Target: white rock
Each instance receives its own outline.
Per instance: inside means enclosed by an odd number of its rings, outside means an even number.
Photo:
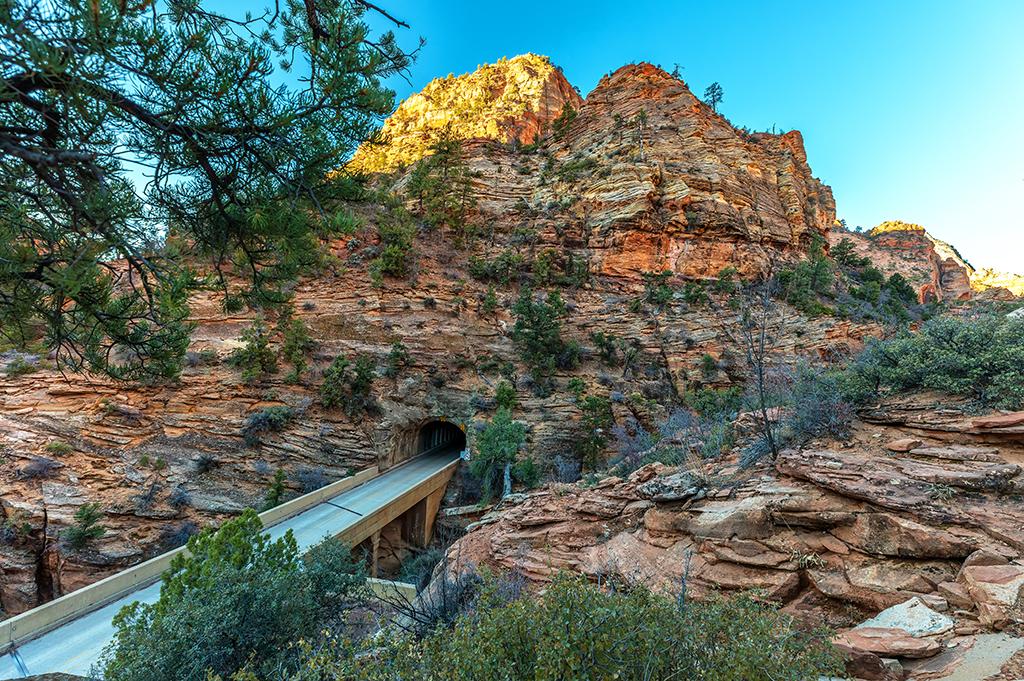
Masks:
[[[884,610],[874,617],[858,625],[855,629],[864,628],[893,628],[900,629],[915,637],[930,636],[944,633],[952,629],[955,622],[950,618],[930,608],[917,596],[907,601]]]

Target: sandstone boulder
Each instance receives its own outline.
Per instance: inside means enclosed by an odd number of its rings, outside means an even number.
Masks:
[[[934,656],[943,649],[943,645],[938,639],[912,636],[902,629],[896,628],[863,627],[849,630],[838,635],[833,641],[838,645],[872,653],[882,657],[922,658]]]
[[[965,567],[960,576],[977,607],[981,624],[1001,630],[1014,623],[1024,623],[1024,566],[1008,564],[1006,565],[977,565]]]

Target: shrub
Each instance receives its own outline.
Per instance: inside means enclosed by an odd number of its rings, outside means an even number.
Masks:
[[[85,503],[73,515],[74,524],[62,532],[62,539],[73,551],[79,551],[83,549],[91,542],[102,537],[106,534],[106,529],[100,524],[103,514],[98,503]]]
[[[714,288],[717,293],[724,294],[732,294],[736,292],[737,288],[736,280],[739,274],[737,268],[730,266],[722,268],[719,272],[718,276],[714,284]]]
[[[59,456],[67,455],[73,451],[73,447],[69,444],[63,441],[56,440],[49,443],[43,448],[49,453]]]
[[[187,491],[182,486],[176,486],[171,492],[168,497],[168,504],[174,508],[179,509],[189,506],[191,503],[191,498]]]
[[[329,484],[330,480],[322,468],[317,468],[303,467],[296,472],[295,478],[298,483],[303,494],[307,494],[317,490]]]
[[[501,495],[505,468],[514,462],[518,453],[525,444],[526,429],[523,424],[512,420],[510,412],[506,409],[499,409],[492,420],[486,425],[477,437],[475,443],[475,454],[470,460],[470,472],[481,481],[483,495],[487,501]]]
[[[259,445],[263,434],[270,432],[278,432],[284,429],[295,416],[293,409],[287,406],[274,406],[265,408],[251,415],[247,420],[242,432],[243,440],[247,446],[252,447]]]
[[[598,351],[601,361],[607,366],[616,366],[619,364],[617,339],[612,335],[599,330],[591,333],[590,337],[595,346]]]
[[[320,392],[322,405],[328,409],[340,407],[351,417],[371,406],[371,389],[373,380],[374,364],[369,355],[359,354],[354,363],[341,356],[336,357],[325,373]]]
[[[642,273],[644,285],[644,293],[641,301],[660,307],[672,301],[675,291],[669,283],[673,273],[669,270],[658,272],[646,272]]]
[[[15,377],[32,373],[39,370],[39,365],[37,360],[33,357],[20,354],[17,354],[9,361],[5,368],[5,372],[8,377]],[[31,359],[26,358],[31,357]]]
[[[297,383],[308,366],[305,355],[313,347],[313,342],[306,325],[302,320],[285,316],[282,320],[283,331],[282,356],[292,365],[292,369],[284,379],[289,383]]]
[[[842,657],[829,641],[829,631],[804,632],[794,627],[792,618],[751,596],[715,597],[701,603],[685,603],[638,588],[605,590],[578,577],[559,575],[540,597],[506,598],[494,577],[485,580],[472,612],[457,617],[450,629],[436,628],[419,643],[410,637],[397,637],[383,646],[374,641],[375,655],[352,650],[307,661],[310,678],[356,678],[377,681],[385,679],[467,681],[604,680],[686,679],[690,681],[796,681],[844,675]]]
[[[386,360],[384,368],[382,372],[384,376],[394,378],[402,371],[401,370],[410,364],[411,360],[410,356],[405,346],[400,341],[394,341],[392,345]]]
[[[863,352],[850,363],[838,378],[845,396],[859,405],[887,394],[920,389],[930,389],[950,394],[970,396],[982,405],[1008,409],[1024,409],[1024,320],[995,316],[971,319],[940,317],[925,322],[917,333],[906,331],[888,340],[870,340]]]
[[[581,463],[577,459],[560,455],[556,455],[553,460],[551,473],[554,481],[564,483],[574,483],[580,479],[582,471]]]
[[[497,384],[495,391],[495,402],[498,408],[510,411],[516,406],[518,402],[515,387],[509,381],[503,380]]]
[[[687,391],[683,397],[685,404],[699,414],[703,415],[724,414],[732,414],[739,411],[742,401],[742,390],[739,386],[719,389],[711,388],[703,388],[693,391]]]
[[[408,276],[412,270],[414,257],[413,246],[416,230],[411,217],[405,209],[399,206],[393,208],[382,216],[378,229],[381,246],[380,254],[370,263],[370,271],[376,285],[381,285],[383,276],[400,278]]]
[[[778,275],[779,288],[783,298],[791,305],[809,316],[817,316],[831,312],[829,308],[821,303],[819,297],[833,294],[835,286],[835,278],[831,263],[824,253],[824,241],[819,235],[814,235],[808,249],[807,258],[797,263],[794,267],[782,269]]]
[[[498,305],[498,301],[495,289],[492,283],[490,284],[482,300],[480,309],[482,314],[490,316],[496,312]]]
[[[540,471],[532,458],[526,458],[518,460],[512,467],[511,472],[512,480],[528,488],[533,488],[539,483],[540,477]]]
[[[600,464],[610,433],[610,429],[613,424],[613,418],[610,401],[606,397],[594,396],[587,396],[578,401],[582,412],[581,427],[581,433],[575,444],[576,454],[585,466],[593,468]]]
[[[813,437],[828,436],[842,440],[849,438],[853,412],[852,406],[843,399],[838,378],[833,374],[816,369],[806,364],[800,364],[797,369],[796,377],[792,385],[790,401],[791,416],[787,418],[785,425],[792,431],[792,437],[801,443]]]
[[[266,492],[261,511],[266,511],[276,507],[283,502],[286,491],[285,483],[286,477],[284,470],[279,468],[276,472]]]
[[[348,549],[332,538],[312,548],[302,561],[292,532],[274,541],[265,533],[255,512],[249,509],[239,518],[225,522],[216,533],[206,529],[188,540],[189,555],[177,555],[163,576],[159,600],[151,604],[137,602],[123,608],[114,619],[115,636],[102,655],[103,678],[109,681],[182,681],[208,678],[208,674],[227,676],[246,665],[264,679],[292,669],[299,650],[292,644],[301,639],[313,640],[324,622],[339,609],[364,581],[364,573],[352,562]]]
[[[167,525],[162,528],[160,534],[159,545],[163,551],[169,551],[179,547],[185,545],[192,536],[198,533],[199,529],[195,522],[189,521],[185,521],[180,523]]]
[[[228,362],[233,366],[242,370],[242,377],[245,382],[252,383],[277,370],[277,363],[275,355],[269,346],[269,336],[262,316],[257,316],[252,323],[242,334],[243,346],[235,350],[229,358]]]
[[[414,553],[402,562],[399,570],[398,581],[416,585],[418,591],[422,590],[430,581],[434,568],[445,556],[445,550],[436,546]]]
[[[478,256],[470,256],[468,264],[470,276],[481,281],[490,282],[506,285],[511,281],[518,278],[524,271],[525,262],[523,256],[510,249],[506,249],[494,258],[489,260]]]
[[[565,342],[561,336],[562,326],[561,318],[565,315],[565,306],[557,291],[548,293],[544,300],[534,298],[530,289],[525,287],[512,310],[517,319],[512,332],[512,338],[519,348],[522,358],[530,367],[539,383],[550,377],[558,366],[571,366],[578,362],[579,352],[579,345]]]

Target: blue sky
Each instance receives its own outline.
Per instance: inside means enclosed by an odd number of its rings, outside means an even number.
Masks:
[[[720,109],[739,127],[801,129],[813,172],[834,189],[839,213],[849,224],[870,227],[888,218],[923,223],[935,236],[953,242],[973,264],[1024,273],[1024,0],[937,0],[745,2],[607,2],[380,0],[380,5],[412,26],[397,33],[411,47],[420,35],[427,40],[407,83],[396,78],[391,84],[401,100],[435,77],[463,73],[501,57],[533,52],[549,56],[586,95],[602,75],[632,61],[650,61],[670,70],[675,62],[683,66],[683,78],[698,96],[711,81],[720,81],[726,94]]]

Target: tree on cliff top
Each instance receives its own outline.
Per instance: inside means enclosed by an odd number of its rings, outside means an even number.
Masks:
[[[705,102],[712,107],[713,111],[717,112],[717,106],[722,101],[724,94],[724,90],[718,82],[714,82],[705,89],[704,96]]]
[[[387,13],[365,0],[279,0],[259,13],[233,17],[213,11],[198,0],[124,3],[112,0],[0,1],[0,333],[21,346],[45,331],[45,341],[63,367],[103,371],[120,378],[176,375],[188,341],[187,296],[198,285],[214,285],[227,292],[229,281],[241,281],[248,301],[263,305],[281,302],[283,285],[316,257],[316,236],[331,232],[335,200],[351,195],[351,182],[334,172],[392,108],[393,94],[380,80],[405,70],[412,56],[399,48],[392,32],[372,36],[363,20],[367,12]],[[209,259],[216,276],[203,283],[186,267],[184,253]]]

